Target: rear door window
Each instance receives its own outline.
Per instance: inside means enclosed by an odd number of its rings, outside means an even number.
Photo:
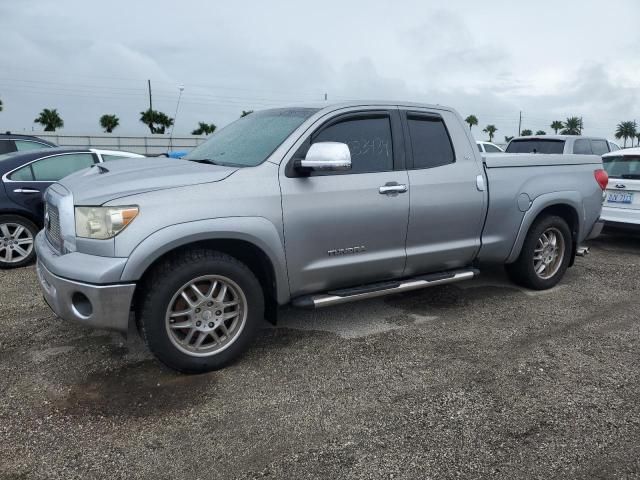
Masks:
[[[410,113],[408,116],[408,125],[413,157],[413,168],[417,169],[432,168],[453,163],[455,160],[455,156],[452,144],[444,122],[441,117],[430,116]]]
[[[593,154],[590,140],[586,139],[578,139],[574,141],[573,152],[575,154]]]
[[[605,155],[603,154],[609,153],[609,146],[607,141],[605,140],[591,140],[591,145],[593,154],[600,155]]]
[[[509,143],[506,152],[509,153],[529,153],[552,154],[562,154],[564,151],[565,140],[522,139],[520,140],[514,140]]]
[[[31,169],[31,165],[26,166],[21,168],[17,170],[10,174],[8,178],[13,181],[34,181],[33,173]]]

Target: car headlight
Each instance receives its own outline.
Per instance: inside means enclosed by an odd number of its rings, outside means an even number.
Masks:
[[[136,218],[140,209],[136,206],[104,207],[79,206],[75,208],[76,237],[99,239],[108,239],[114,237]]]

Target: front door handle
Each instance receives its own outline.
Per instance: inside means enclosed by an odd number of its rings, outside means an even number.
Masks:
[[[391,183],[379,187],[379,194],[394,194],[405,193],[408,189],[407,185],[403,184]]]
[[[19,193],[28,194],[41,193],[39,190],[35,189],[31,189],[25,188],[26,189],[20,188],[16,189],[13,189],[14,193]]]

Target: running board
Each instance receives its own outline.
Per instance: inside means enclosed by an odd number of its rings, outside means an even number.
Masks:
[[[469,280],[479,275],[479,269],[465,269],[424,275],[397,281],[383,282],[327,292],[323,294],[309,295],[296,298],[292,302],[292,306],[303,308],[318,308],[335,305],[397,293],[410,291],[440,285]]]

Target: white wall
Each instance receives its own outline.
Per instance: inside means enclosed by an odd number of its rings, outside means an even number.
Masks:
[[[146,136],[132,136],[112,134],[92,134],[86,135],[57,132],[34,132],[33,135],[50,141],[60,146],[77,147],[89,147],[116,150],[122,150],[142,154],[157,154],[166,153],[170,150],[174,151],[191,150],[205,140],[206,136],[183,135],[171,137],[167,134],[158,134]]]

